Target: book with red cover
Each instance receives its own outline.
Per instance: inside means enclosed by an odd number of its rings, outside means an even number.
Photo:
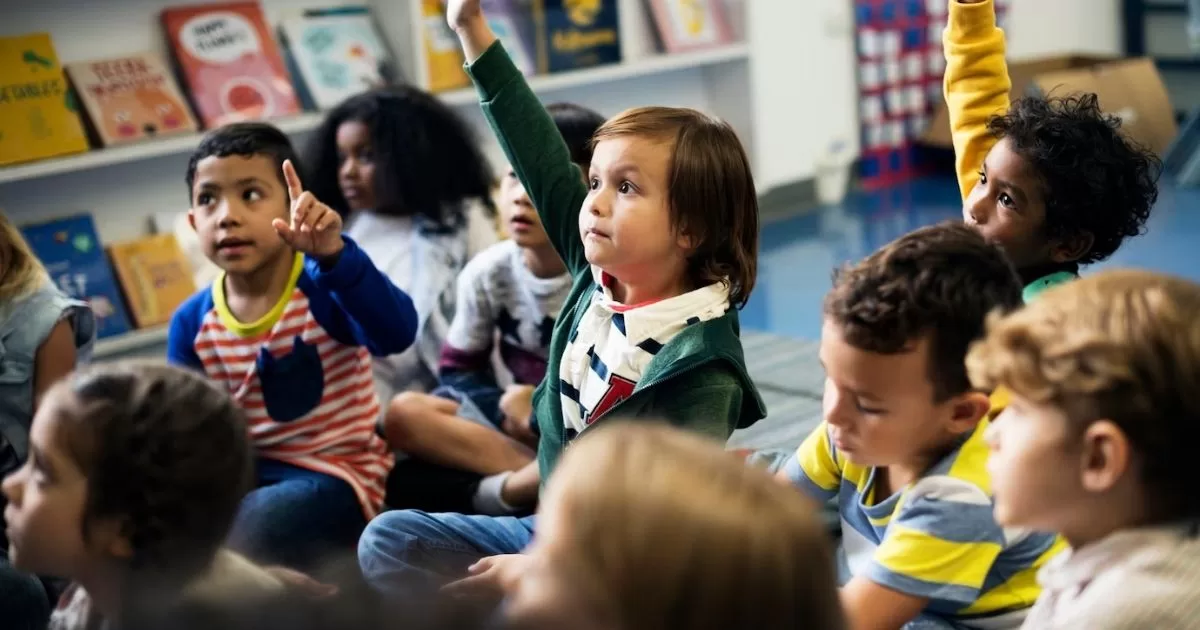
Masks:
[[[87,111],[92,129],[104,147],[153,137],[195,132],[197,125],[183,95],[163,60],[156,54],[143,53],[121,57],[93,60],[67,64],[66,71]]]
[[[161,17],[182,80],[187,86],[196,111],[206,127],[210,128],[237,121],[264,119],[295,114],[300,111],[298,100],[286,70],[284,62],[259,4],[254,1],[168,8],[163,11]]]

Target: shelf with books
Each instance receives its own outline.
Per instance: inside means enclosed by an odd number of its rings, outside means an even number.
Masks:
[[[531,77],[530,84],[536,92],[549,92],[643,76],[746,60],[749,54],[748,46],[743,42],[692,52],[653,55],[633,61]],[[200,138],[200,133],[174,137],[109,148],[96,149],[80,154],[0,168],[0,185],[79,171],[185,153],[195,147]],[[303,133],[314,129],[324,117],[324,112],[307,112],[300,115],[270,121],[287,133]],[[477,96],[473,88],[462,88],[436,94],[445,101],[456,106],[465,106],[477,103]]]
[[[168,333],[168,326],[157,326],[133,331],[97,340],[93,350],[93,360],[103,360],[160,346],[165,345]]]

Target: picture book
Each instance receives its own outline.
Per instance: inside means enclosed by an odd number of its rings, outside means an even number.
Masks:
[[[532,0],[482,0],[481,5],[490,27],[500,41],[514,63],[524,75],[529,76],[545,71],[544,64],[539,63],[536,41],[537,31],[534,19]]]
[[[88,144],[75,96],[71,90],[55,53],[51,38],[46,32],[13,37],[0,37],[0,166],[86,151]]]
[[[617,0],[535,0],[536,17],[541,24],[542,44],[545,50],[546,68],[551,73],[571,70],[618,62],[622,59]]]
[[[129,332],[130,325],[119,289],[96,231],[93,219],[88,213],[22,227],[22,233],[56,285],[69,296],[88,302],[97,320],[97,338],[103,338]]]
[[[180,74],[189,91],[197,113],[206,127],[213,128],[230,122],[271,118],[295,114],[300,111],[298,100],[279,51],[260,6],[254,1],[168,8],[160,16]]]
[[[280,43],[288,60],[302,101],[306,108],[331,109],[349,97],[385,83],[383,69],[390,65],[390,55],[367,7],[345,7],[336,9],[307,11],[284,19],[279,26]]]
[[[720,0],[651,0],[651,6],[663,48],[667,52],[678,52],[700,49],[730,43],[734,37]]]
[[[173,234],[160,234],[109,246],[109,254],[113,268],[123,290],[131,317],[136,327],[141,328],[167,324],[176,308],[195,292],[196,288],[188,261]]]
[[[127,56],[66,64],[66,72],[87,113],[91,129],[103,147],[156,137],[195,132],[197,124],[181,91],[163,59],[152,52]]]
[[[422,17],[420,29],[425,60],[425,71],[427,78],[427,88],[434,92],[466,87],[471,82],[463,68],[464,58],[457,38],[446,22],[445,11],[440,0],[421,0]]]

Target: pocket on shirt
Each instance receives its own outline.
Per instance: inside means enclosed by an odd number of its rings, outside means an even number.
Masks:
[[[274,357],[265,347],[260,353],[257,363],[257,369],[261,385],[263,398],[267,413],[271,420],[281,423],[292,422],[309,414],[320,405],[324,391],[324,371],[319,351],[316,346],[305,343],[300,336],[295,336],[291,352],[281,357]]]

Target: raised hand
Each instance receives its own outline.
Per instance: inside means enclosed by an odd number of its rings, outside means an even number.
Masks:
[[[481,7],[481,0],[447,0],[446,4],[447,12],[447,22],[451,29],[457,31],[483,19],[483,13]]]
[[[282,239],[293,248],[319,260],[332,258],[338,255],[345,245],[341,234],[342,222],[340,215],[330,207],[316,199],[311,193],[304,190],[297,173],[290,160],[285,160],[283,170],[288,189],[290,204],[290,223],[280,219],[273,220],[273,226]]]
[[[465,61],[472,63],[477,59],[496,41],[496,37],[489,26],[482,10],[480,0],[447,0],[447,22],[457,35],[464,52]]]

